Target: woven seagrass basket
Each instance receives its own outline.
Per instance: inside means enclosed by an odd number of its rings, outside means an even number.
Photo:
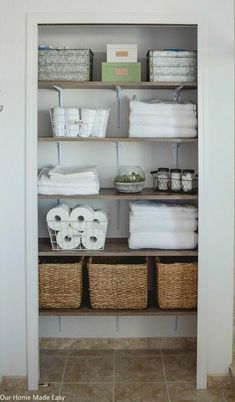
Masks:
[[[90,297],[91,305],[93,309],[143,309],[147,307],[147,262],[145,258],[117,257],[93,257],[88,260],[88,270]]]
[[[82,297],[82,268],[83,260],[82,258],[78,258],[76,263],[43,263],[39,264],[39,286],[40,308],[80,308]]]
[[[197,263],[193,262],[189,263],[161,263],[158,259],[156,263],[157,274],[156,272],[157,284],[157,297],[158,303],[160,308],[165,309],[191,309],[196,308],[197,304]]]

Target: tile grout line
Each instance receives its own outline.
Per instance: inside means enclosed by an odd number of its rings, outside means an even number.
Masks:
[[[113,357],[114,361],[113,372],[113,402],[115,402],[115,376],[116,372],[115,374],[116,368],[116,349],[114,349],[114,353]]]
[[[64,379],[65,375],[65,373],[67,366],[69,356],[69,352],[66,357],[64,368],[63,372],[60,386],[59,391],[59,395],[61,395],[61,392]]]
[[[169,392],[168,383],[167,379],[165,366],[163,356],[161,348],[160,350],[160,354],[162,362],[163,372],[165,380],[167,393],[168,399],[169,402],[171,402],[171,400]]]

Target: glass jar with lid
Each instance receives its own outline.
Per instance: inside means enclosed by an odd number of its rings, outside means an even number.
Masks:
[[[170,172],[170,190],[173,192],[180,192],[181,190],[181,169],[171,169]]]
[[[181,179],[182,189],[183,192],[194,192],[194,185],[195,177],[195,173],[193,169],[185,169],[183,171]]]
[[[159,167],[157,176],[158,178],[158,191],[168,191],[169,189],[169,169],[167,168],[160,168]]]
[[[145,181],[145,174],[142,168],[139,166],[127,165],[129,166],[120,166],[118,171],[118,175],[116,176],[114,180],[114,184],[116,188],[119,192],[132,193],[139,192],[143,190]]]

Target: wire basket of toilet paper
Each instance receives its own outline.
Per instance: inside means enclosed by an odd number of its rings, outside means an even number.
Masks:
[[[108,217],[105,211],[101,210],[97,210],[85,205],[79,205],[70,210],[69,210],[67,205],[62,204],[51,209],[47,214],[46,220],[52,248],[54,250],[100,250],[104,249],[108,224]]]
[[[49,109],[51,122],[52,126],[53,136],[56,137],[105,137],[106,133],[107,125],[109,116],[110,108],[74,108],[76,107],[71,108],[55,107]]]

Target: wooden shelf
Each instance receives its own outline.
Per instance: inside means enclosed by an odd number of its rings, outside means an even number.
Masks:
[[[145,188],[142,192],[138,193],[122,193],[118,192],[113,188],[102,188],[98,194],[92,195],[45,195],[39,194],[38,197],[40,199],[87,199],[110,200],[187,200],[198,200],[198,194],[175,193],[161,192],[157,192],[150,188]]]
[[[83,81],[38,81],[38,89],[53,89],[54,86],[59,86],[65,89],[113,89],[117,86],[120,86],[124,89],[173,89],[177,87],[182,86],[186,89],[197,89],[197,82],[121,82]]]
[[[126,238],[107,238],[104,250],[52,250],[50,240],[49,238],[39,238],[39,256],[103,256],[160,256],[198,256],[198,249],[190,250],[173,250],[151,249],[136,249],[138,250],[129,249],[128,242]]]
[[[103,138],[97,137],[55,137],[49,136],[51,137],[38,137],[38,141],[41,142],[101,142],[101,143],[105,142],[109,143],[115,142],[113,143],[122,142],[128,142],[133,143],[131,142],[152,143],[196,143],[198,142],[198,138],[151,138],[129,137],[101,137]]]
[[[96,310],[86,307],[82,307],[79,309],[40,309],[40,316],[79,316],[83,315],[90,316],[157,316],[163,316],[170,315],[168,316],[189,315],[196,315],[197,313],[196,309],[184,310],[163,310],[159,308],[152,308],[154,307],[138,310]]]

